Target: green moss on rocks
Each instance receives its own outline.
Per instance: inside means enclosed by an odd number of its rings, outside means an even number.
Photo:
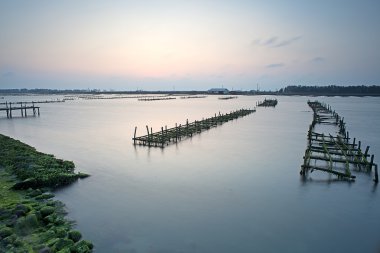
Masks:
[[[55,210],[54,207],[48,206],[44,206],[44,207],[40,209],[40,214],[41,212],[42,217],[45,217],[49,215],[54,213]]]
[[[69,184],[75,181],[79,178],[83,178],[89,175],[82,173],[75,173],[74,170],[75,166],[73,162],[55,158],[53,155],[43,153],[36,151],[36,149],[28,145],[21,142],[0,134],[0,167],[6,168],[8,171],[17,176],[20,181],[14,184],[13,189],[21,189],[49,187],[53,188]]]
[[[76,230],[71,230],[68,234],[68,238],[69,238],[75,242],[78,242],[81,238],[82,236],[80,232]]]
[[[5,238],[13,234],[13,230],[11,228],[7,227],[2,227],[0,230],[0,236],[1,238]]]
[[[72,229],[72,223],[64,218],[65,213],[64,204],[51,198],[55,195],[47,192],[49,188],[70,183],[83,175],[74,173],[74,163],[54,158],[52,155],[48,155],[37,152],[34,148],[0,134],[0,252],[37,252],[41,253],[70,252],[91,252],[93,247],[91,243],[83,240],[80,241],[81,236],[80,232]],[[20,187],[15,187],[18,183]],[[24,190],[14,190],[16,189],[26,189]],[[46,176],[41,174],[46,173]]]

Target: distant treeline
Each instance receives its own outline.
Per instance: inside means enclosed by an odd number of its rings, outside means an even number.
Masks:
[[[337,96],[380,96],[380,86],[337,86],[333,85],[327,86],[300,86],[288,86],[277,91],[261,91],[257,90],[243,91],[230,91],[226,94],[235,95],[292,95]],[[176,94],[189,95],[206,94],[211,95],[206,91],[146,91],[142,90],[130,91],[114,91],[112,90],[108,91],[96,89],[67,89],[63,90],[55,89],[27,89],[0,89],[0,94],[6,95],[31,94],[167,94],[172,95]]]
[[[290,95],[380,95],[380,86],[339,86],[332,85],[328,86],[288,86],[279,90],[279,94]]]

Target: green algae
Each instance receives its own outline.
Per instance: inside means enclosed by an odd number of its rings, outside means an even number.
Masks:
[[[11,138],[0,134],[0,165],[8,171],[16,176],[20,181],[13,186],[16,189],[22,189],[48,187],[55,188],[61,186],[67,185],[75,181],[79,178],[83,178],[89,175],[82,173],[75,173],[74,170],[75,166],[73,162],[55,158],[53,155],[41,153],[34,148],[17,140]]]
[[[74,173],[74,163],[54,158],[54,156],[45,154],[38,152],[33,148],[27,145],[0,134],[0,247],[0,252],[85,252],[83,253],[92,252],[93,244],[85,240],[81,240],[81,235],[79,231],[72,230],[73,222],[65,219],[65,212],[63,203],[52,199],[54,195],[48,191],[49,189],[68,184],[74,178],[76,180],[84,174]],[[38,182],[25,189],[26,185],[22,187],[14,187],[19,183],[25,181],[25,177]],[[62,173],[69,175],[70,180],[62,179]],[[49,176],[42,180],[44,172]]]

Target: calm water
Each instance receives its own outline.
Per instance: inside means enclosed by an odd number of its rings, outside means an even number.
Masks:
[[[82,231],[85,238],[94,241],[97,252],[184,252],[377,252],[380,247],[380,207],[379,190],[372,182],[372,176],[365,174],[357,174],[357,181],[353,183],[331,181],[326,174],[311,173],[312,180],[303,181],[298,174],[306,146],[306,134],[313,115],[306,103],[308,97],[278,97],[279,105],[275,108],[259,108],[256,113],[225,124],[163,149],[132,146],[133,127],[138,126],[138,135],[145,134],[145,125],[153,126],[153,130],[159,130],[161,126],[170,126],[210,116],[219,111],[223,113],[242,108],[253,108],[256,102],[264,97],[242,97],[230,100],[219,100],[213,96],[203,99],[194,99],[146,102],[140,102],[135,99],[107,100],[77,100],[56,104],[41,104],[41,117],[0,119],[0,132],[32,145],[42,152],[52,153],[61,158],[74,161],[79,171],[90,173],[91,177],[56,192],[56,196],[66,204],[69,217],[77,221],[77,228]],[[350,136],[355,137],[365,145],[371,145],[370,152],[375,154],[375,163],[380,155],[380,98],[335,98],[319,97],[318,100],[328,103],[345,119]],[[47,97],[7,97],[3,100],[39,100]]]

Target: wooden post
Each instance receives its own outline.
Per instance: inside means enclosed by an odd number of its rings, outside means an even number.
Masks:
[[[178,131],[177,122],[175,125],[176,129],[175,134],[176,132],[176,144],[178,141]]]
[[[361,148],[361,141],[358,141],[358,150],[362,149]]]
[[[186,121],[186,135],[188,135],[188,126],[189,128],[188,118]]]
[[[375,164],[375,169],[374,167],[375,172],[375,176],[374,181],[376,183],[378,183],[378,171],[377,164]]]
[[[370,147],[368,146],[367,145],[365,152],[364,157],[365,155],[365,159],[367,157],[368,153]]]
[[[21,112],[21,116],[24,117],[22,105],[22,101],[20,104]]]
[[[10,114],[10,118],[12,118],[12,108],[11,104],[13,103],[10,102],[9,104],[10,108],[9,106],[10,110],[9,108],[10,112],[9,110]]]
[[[148,125],[146,125],[147,133],[148,139],[147,137],[148,145],[149,147],[150,145],[150,136],[149,129]]]
[[[7,118],[9,118],[9,111],[8,107],[8,103],[6,100],[6,108]]]
[[[161,137],[162,147],[164,147],[164,131],[163,127],[161,127],[162,135]]]
[[[135,126],[134,135],[134,139],[133,137],[134,141],[134,145],[136,145],[136,136],[137,126]]]

